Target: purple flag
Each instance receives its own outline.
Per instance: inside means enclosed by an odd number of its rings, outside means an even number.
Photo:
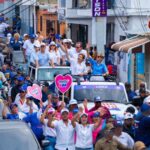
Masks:
[[[93,12],[92,16],[95,17],[106,17],[107,15],[107,0],[93,0],[92,5],[93,5],[92,9],[93,8],[92,12]]]

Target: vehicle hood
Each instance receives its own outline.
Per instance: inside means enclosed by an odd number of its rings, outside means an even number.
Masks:
[[[111,114],[112,115],[116,116],[117,121],[118,120],[122,120],[124,118],[124,114],[127,108],[127,107],[131,106],[135,108],[135,109],[137,113],[137,109],[132,105],[131,104],[127,105],[122,103],[108,102],[102,102],[102,106],[107,107],[109,110]],[[92,108],[93,106],[94,108],[94,102],[88,102],[88,110]],[[83,106],[82,102],[80,105],[79,103],[79,108],[80,106],[83,107]]]

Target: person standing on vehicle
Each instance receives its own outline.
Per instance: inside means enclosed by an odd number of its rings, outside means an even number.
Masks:
[[[52,120],[51,118],[48,122],[48,125],[49,127],[57,129],[56,130],[56,144],[55,149],[60,150],[75,150],[74,138],[75,134],[75,130],[71,123],[71,122],[68,117],[69,110],[65,108],[61,110],[61,117],[62,119],[56,122],[52,122]]]
[[[39,67],[38,58],[38,53],[40,49],[40,45],[39,42],[35,42],[34,46],[34,50],[31,54],[30,61],[30,65],[35,67],[38,68]]]
[[[34,50],[34,45],[36,41],[35,38],[37,37],[33,34],[32,33],[29,37],[31,38],[25,41],[23,46],[25,59],[27,62],[29,67],[30,63],[30,58],[31,54]]]
[[[89,56],[88,61],[90,61],[92,68],[92,75],[98,75],[107,76],[109,74],[108,71],[108,70],[105,64],[103,63],[102,62],[104,58],[105,57],[101,54],[99,54],[96,56],[96,60],[95,61],[94,59],[90,57]]]
[[[46,45],[47,44],[43,43],[42,42],[40,52],[38,54],[38,60],[39,66],[47,66],[52,65],[50,66],[54,67],[54,64],[52,56],[49,55],[49,52],[46,51]]]
[[[110,112],[108,108],[101,105],[102,101],[101,97],[99,96],[95,97],[94,100],[95,106],[89,110],[88,111],[88,107],[87,109],[88,102],[86,98],[83,103],[84,107],[86,113],[93,112],[99,109],[103,109],[105,112],[105,113],[102,117],[103,119],[107,119],[111,117],[111,116]]]
[[[49,46],[49,54],[51,58],[52,56],[54,63],[54,65],[59,66],[60,64],[60,53],[57,48],[56,46],[57,46],[55,42],[53,41],[52,41]]]

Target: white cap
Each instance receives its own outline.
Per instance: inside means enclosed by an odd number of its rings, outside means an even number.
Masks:
[[[80,118],[85,115],[86,116],[88,117],[88,114],[84,112],[84,114],[83,112],[80,116]]]
[[[8,32],[7,37],[12,37],[12,35],[13,34],[9,33]]]
[[[74,44],[71,39],[67,39],[68,42],[72,44]]]
[[[77,100],[73,99],[72,98],[69,102],[69,106],[75,104],[77,104]]]
[[[54,45],[56,46],[56,44],[53,40],[49,45],[49,46]]]
[[[41,46],[45,46],[46,44],[42,42],[41,45]]]
[[[143,102],[144,103],[150,103],[150,96],[149,96],[145,98]]]
[[[61,111],[61,114],[65,112],[69,113],[69,110],[67,108],[63,108]]]
[[[63,43],[67,43],[68,41],[68,39],[63,39]]]
[[[124,117],[124,119],[133,119],[134,115],[133,117],[133,114],[129,113],[126,113]]]
[[[39,42],[35,42],[34,45],[35,47],[40,48],[40,46],[41,46]]]
[[[28,36],[28,34],[24,34],[23,37]]]
[[[51,107],[51,108],[48,109],[48,114],[51,113],[55,112],[55,109]]]

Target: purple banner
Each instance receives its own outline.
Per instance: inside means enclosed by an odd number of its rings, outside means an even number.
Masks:
[[[106,17],[107,15],[107,0],[93,0],[92,5],[93,5],[92,9],[93,8],[92,12],[92,16],[95,17]]]

